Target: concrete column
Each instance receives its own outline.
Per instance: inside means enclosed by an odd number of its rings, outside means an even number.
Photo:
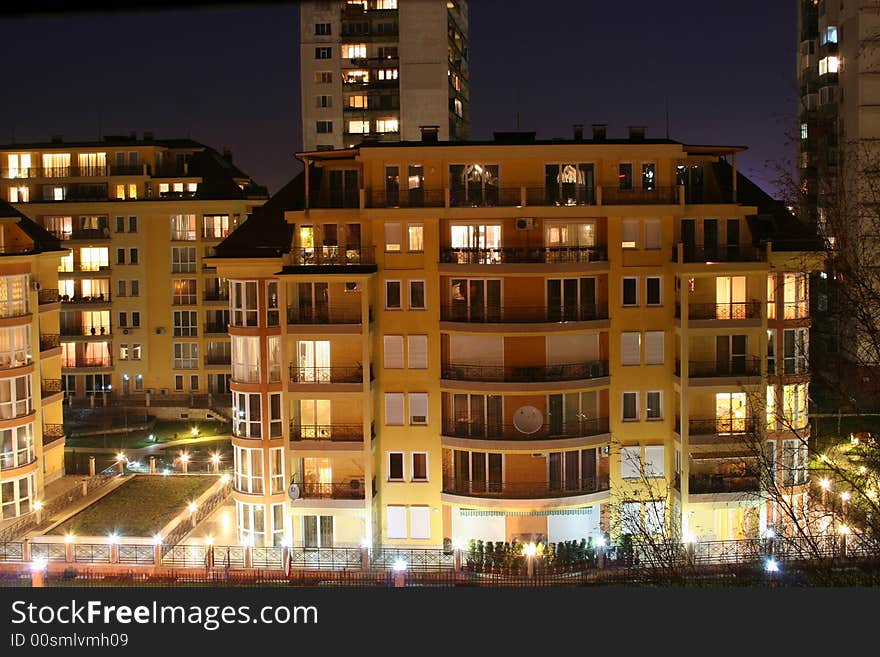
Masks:
[[[110,563],[114,564],[118,563],[119,556],[118,553],[118,544],[114,542],[110,544]]]
[[[157,566],[161,565],[161,548],[162,548],[161,544],[154,545],[153,558],[154,565]]]
[[[65,545],[65,562],[70,563],[74,561],[74,546],[73,542],[66,542]]]
[[[253,547],[250,545],[246,545],[244,551],[244,568],[248,569],[252,567],[252,553]]]
[[[31,554],[30,539],[25,538],[22,542],[22,560],[25,562],[31,562]]]
[[[81,483],[81,488],[82,496],[85,497],[88,493],[88,480],[83,480]]]
[[[602,189],[603,189],[601,185],[597,185],[595,189],[596,199],[596,204],[600,206],[601,206],[603,202],[602,199]]]
[[[187,460],[183,460],[181,461],[182,465],[182,471],[184,474],[188,473],[188,462]]]
[[[32,588],[42,588],[46,586],[45,581],[45,569],[41,568],[36,569],[31,569],[31,584]]]
[[[124,474],[125,465],[125,461],[120,459],[117,463],[117,468],[120,475]]]
[[[401,588],[405,587],[405,580],[406,572],[401,570],[402,571],[394,571],[394,580],[393,578],[395,588]]]

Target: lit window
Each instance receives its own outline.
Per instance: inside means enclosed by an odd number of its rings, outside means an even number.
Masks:
[[[368,96],[359,94],[347,97],[347,105],[349,108],[360,109],[364,109],[368,107]]]
[[[399,132],[399,123],[397,118],[386,118],[384,119],[377,119],[376,124],[376,131],[379,133]]]
[[[399,72],[397,68],[390,68],[386,69],[377,69],[377,76],[378,80],[382,81],[386,81],[397,80],[399,76]]]
[[[366,50],[366,44],[344,44],[342,47],[342,57],[345,59],[352,59],[365,58],[367,57]]]
[[[370,78],[368,70],[355,69],[357,70],[349,70],[343,71],[343,84],[359,84],[368,83]]]
[[[350,133],[359,134],[368,134],[370,131],[370,120],[348,120],[348,127],[347,131]]]
[[[838,28],[835,26],[829,26],[820,32],[820,44],[833,43],[838,43]]]
[[[839,58],[836,56],[828,56],[819,60],[819,74],[821,75],[837,73],[839,69]]]
[[[808,139],[808,124],[806,123],[801,123],[800,127],[800,131],[801,139],[804,140]]]

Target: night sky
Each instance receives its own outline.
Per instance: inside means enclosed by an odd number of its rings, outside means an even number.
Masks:
[[[793,146],[786,135],[793,134],[796,104],[796,3],[789,0],[740,0],[733,2],[638,0],[552,0],[543,2],[511,0],[470,0],[471,137],[489,140],[493,130],[510,130],[518,128],[537,131],[539,138],[570,137],[572,123],[608,122],[610,137],[624,136],[628,125],[647,125],[647,137],[665,137],[667,97],[671,138],[688,143],[735,144],[750,147],[738,160],[742,171],[771,192],[776,175],[769,164],[793,159]],[[157,138],[189,137],[219,149],[231,147],[235,163],[273,193],[302,169],[294,154],[300,148],[299,15],[297,3],[129,11],[125,12],[6,16],[1,21],[5,100],[0,104],[0,142],[48,141],[51,134],[62,134],[66,140],[89,140],[105,135],[152,131]]]

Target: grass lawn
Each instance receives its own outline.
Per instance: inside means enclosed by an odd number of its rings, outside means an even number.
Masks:
[[[51,534],[63,534],[70,532],[82,536],[104,536],[112,532],[125,536],[151,537],[163,527],[191,501],[200,495],[217,481],[218,477],[209,475],[175,476],[156,476],[142,475],[133,478],[54,529]]]
[[[191,438],[193,426],[198,428],[200,437],[216,435],[228,435],[230,428],[228,423],[212,421],[157,421],[153,429],[148,431],[140,430],[122,434],[102,434],[68,438],[66,442],[67,446],[80,448],[99,447],[105,447],[117,449],[128,449],[145,447],[176,439]],[[156,440],[149,440],[150,435],[154,436]]]

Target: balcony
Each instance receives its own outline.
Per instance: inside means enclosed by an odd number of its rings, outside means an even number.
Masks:
[[[754,434],[758,427],[756,418],[708,418],[706,419],[688,419],[688,426],[689,436],[703,435],[710,436],[738,436]],[[676,417],[675,431],[680,433],[681,425],[681,417]]]
[[[113,367],[113,361],[109,358],[78,357],[73,361],[62,361],[62,368],[85,368],[108,369]]]
[[[46,305],[60,302],[61,298],[59,294],[59,290],[56,288],[41,288],[38,293],[38,305]]]
[[[418,189],[394,191],[373,189],[365,189],[365,208],[388,208],[392,207],[409,208],[418,208],[422,207],[437,208],[445,206],[445,189],[432,189],[416,188]]]
[[[39,342],[40,352],[44,352],[61,346],[60,338],[60,334],[40,334]]]
[[[24,168],[22,167],[10,169],[5,167],[2,171],[2,177],[20,179],[24,178],[39,179],[85,177],[101,177],[109,175],[107,166],[87,166],[67,165],[69,166],[45,167],[30,167]]]
[[[689,489],[690,494],[711,494],[756,492],[760,490],[760,479],[757,474],[748,473],[744,475],[710,474],[691,474],[688,479]]]
[[[688,303],[688,320],[736,320],[761,319],[761,303],[757,301],[749,301],[747,302],[715,303]],[[681,308],[680,303],[676,302],[675,318],[681,318]]]
[[[41,397],[45,398],[62,392],[62,383],[61,379],[41,379]]]
[[[106,327],[102,326],[98,327],[95,326],[89,327],[73,325],[74,326],[62,324],[60,328],[60,335],[68,337],[74,337],[89,336],[109,338],[111,336],[110,327]]]
[[[688,376],[692,378],[735,377],[739,376],[754,377],[759,377],[761,373],[760,367],[761,359],[754,357],[735,357],[730,362],[716,361],[689,361]],[[681,377],[681,365],[680,360],[676,360],[675,367],[675,375]]]
[[[565,207],[589,205],[593,205],[597,202],[594,188],[588,187],[574,189],[571,193],[561,193],[559,189],[555,188],[526,188],[526,204],[529,206],[548,206]]]
[[[50,230],[49,232],[58,239],[63,241],[70,240],[86,240],[90,241],[103,240],[108,240],[111,238],[108,226],[103,228],[85,229],[77,229],[68,231],[58,230]]]
[[[340,383],[362,383],[363,379],[363,372],[362,367],[358,366],[342,367],[315,367],[291,365],[289,368],[290,380],[291,383],[327,384]]]
[[[306,500],[316,499],[333,500],[365,500],[365,487],[363,481],[357,478],[353,478],[349,481],[343,482],[321,483],[298,483],[300,490],[300,498]]]
[[[544,366],[526,366],[478,365],[449,363],[443,366],[441,378],[448,380],[517,383],[536,382],[558,382],[600,378],[609,376],[608,361],[600,361]]]
[[[228,290],[206,290],[203,294],[203,301],[220,302],[229,302],[229,294]],[[174,305],[189,304],[191,305],[196,303],[195,298],[191,301],[181,301],[180,304],[174,302]]]
[[[48,445],[64,438],[63,424],[43,424],[42,443],[44,447]]]
[[[506,188],[489,187],[475,190],[468,190],[456,188],[450,190],[449,207],[513,207],[522,205],[521,188]]]
[[[563,246],[554,246],[550,247],[507,247],[485,248],[463,248],[441,247],[440,263],[471,265],[500,264],[560,264],[602,262],[607,261],[606,249],[599,247]]]
[[[809,302],[805,301],[801,301],[799,302],[784,302],[783,306],[784,318],[785,320],[808,319],[810,316]]]
[[[609,490],[609,481],[607,477],[592,477],[566,482],[498,482],[472,481],[448,477],[444,477],[443,484],[443,493],[483,498],[520,499],[534,499],[568,497],[590,494]]]
[[[608,308],[606,304],[581,304],[583,305],[563,308],[539,306],[512,306],[484,308],[480,307],[474,308],[467,306],[441,306],[441,321],[472,323],[551,323],[604,320],[608,319]]]
[[[116,176],[151,175],[151,168],[149,164],[133,164],[129,165],[110,165],[110,175]]]
[[[323,190],[316,196],[310,194],[309,201],[310,207],[316,209],[327,209],[360,208],[360,198],[359,189],[355,189],[343,191]]]
[[[319,247],[293,248],[291,252],[293,266],[307,266],[311,265],[320,266],[374,265],[375,263],[373,247],[365,247],[343,248],[336,246],[325,246]]]
[[[601,189],[603,205],[633,205],[660,204],[664,205],[675,204],[679,202],[678,193],[678,187],[656,187],[652,189],[621,189],[617,186],[603,186]]]
[[[222,366],[231,367],[231,354],[210,354],[205,356],[204,363],[207,366]]]
[[[288,307],[287,312],[287,323],[290,325],[305,324],[304,325],[327,324],[339,324],[350,325],[362,323],[362,316],[359,308],[355,310],[343,309],[336,309],[320,308],[322,309],[308,308]]]
[[[679,243],[682,247],[681,263],[741,262],[763,262],[767,253],[765,249],[748,245],[708,245]],[[679,258],[678,244],[673,249],[672,262],[679,263]]]
[[[107,292],[94,296],[84,296],[74,295],[72,298],[67,295],[63,295],[60,300],[66,305],[82,305],[105,304],[109,304],[111,301],[111,293]]]
[[[609,433],[609,417],[586,420],[571,424],[545,425],[533,433],[525,434],[512,425],[495,424],[482,422],[478,423],[446,419],[443,423],[443,435],[456,438],[508,441],[520,441],[551,440],[594,436]]]
[[[228,334],[228,322],[210,322],[205,324],[204,325],[204,331],[205,335],[214,334],[221,334],[225,335]]]
[[[302,441],[318,441],[343,442],[362,441],[364,432],[361,424],[303,425],[293,422],[290,426],[290,440],[295,442]]]

